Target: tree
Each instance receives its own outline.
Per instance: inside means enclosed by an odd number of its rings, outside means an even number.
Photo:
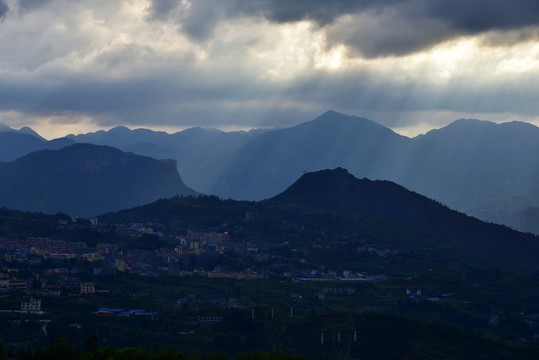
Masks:
[[[98,348],[98,339],[95,333],[91,333],[93,334],[90,334],[85,344],[85,352],[90,353],[94,353]]]
[[[49,349],[47,351],[47,358],[51,359],[74,360],[78,358],[78,354],[77,351],[72,343],[67,342],[63,336],[60,336],[55,339],[51,341]]]

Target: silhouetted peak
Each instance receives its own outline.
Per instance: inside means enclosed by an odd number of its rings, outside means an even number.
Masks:
[[[323,113],[320,117],[338,116],[345,116],[345,115],[334,110],[330,109]]]
[[[302,128],[306,127],[315,128],[322,131],[326,129],[330,131],[338,130],[346,132],[359,132],[368,131],[374,134],[386,136],[397,135],[394,131],[384,126],[366,118],[342,114],[333,110],[328,110],[320,116],[311,121],[297,125],[296,128]],[[398,137],[402,137],[400,134]]]
[[[225,132],[223,131],[215,128],[205,127],[194,127],[181,131],[181,133],[186,134],[197,136],[203,135],[214,134],[221,134]]]
[[[126,133],[131,131],[130,129],[124,126],[119,126],[112,128],[107,132],[112,133]]]
[[[273,198],[284,200],[288,199],[303,202],[311,203],[321,199],[330,199],[339,202],[343,200],[347,201],[355,194],[366,192],[372,192],[373,187],[379,188],[392,183],[385,181],[372,181],[368,179],[358,179],[343,168],[339,167],[338,168],[318,171],[304,174],[293,184],[281,194]]]
[[[338,167],[334,169],[319,170],[321,171],[306,173],[297,181],[301,181],[307,179],[310,181],[317,182],[321,185],[329,185],[333,183],[352,182],[357,180],[353,175],[348,172],[348,170],[341,167]]]
[[[20,127],[19,132],[29,135],[33,136],[42,140],[46,140],[31,128],[27,126],[25,126],[21,128]]]
[[[366,119],[355,117],[357,116],[351,116],[340,113],[333,110],[328,110],[314,120],[315,121],[327,121],[350,120],[355,119],[355,120],[359,119],[366,120]]]

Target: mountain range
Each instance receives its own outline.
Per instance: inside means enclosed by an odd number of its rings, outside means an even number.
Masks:
[[[24,127],[18,130],[15,130],[5,125],[0,123],[0,162],[10,162],[33,151],[49,149],[51,150],[63,148],[63,147],[74,144],[75,142],[67,138],[61,138],[48,141],[43,138],[29,127]]]
[[[193,195],[198,194],[184,184],[177,170],[177,166],[174,160],[156,160],[152,158],[123,152],[111,147],[88,144],[76,144],[57,150],[42,150],[30,153],[12,162],[0,163],[0,206],[13,209],[51,213],[60,212],[88,217],[108,211],[123,209],[151,202],[161,198],[183,195]]]
[[[269,130],[255,130],[248,132],[225,132],[213,129],[194,128],[173,134],[142,129],[130,130],[124,127],[93,133],[73,135],[58,141],[91,143],[116,147],[122,150],[160,159],[176,159],[181,174],[187,185],[203,193],[217,195],[223,198],[258,200],[272,197],[284,190],[305,172],[338,167],[346,168],[355,176],[375,179],[390,180],[445,204],[450,207],[485,220],[501,223],[523,231],[537,231],[528,208],[539,207],[539,162],[539,128],[526,123],[514,122],[500,124],[472,119],[458,120],[443,128],[412,138],[402,136],[368,119],[344,115],[330,110],[316,119],[289,128]]]

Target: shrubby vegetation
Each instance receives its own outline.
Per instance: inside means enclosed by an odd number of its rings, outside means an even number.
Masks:
[[[78,350],[73,344],[67,341],[61,336],[51,341],[50,346],[43,351],[40,347],[33,351],[31,349],[25,350],[20,350],[15,356],[12,354],[4,355],[3,349],[0,342],[0,360],[12,358],[19,360],[129,360],[299,360],[306,359],[305,357],[283,354],[253,352],[253,353],[242,354],[232,357],[222,353],[194,355],[186,355],[179,351],[169,348],[161,350],[154,350],[140,349],[135,347],[119,348],[114,348],[110,346],[102,348],[97,348],[97,339],[93,333],[89,338],[83,351]]]

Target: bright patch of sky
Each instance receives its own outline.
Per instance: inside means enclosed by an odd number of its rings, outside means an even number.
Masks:
[[[108,128],[119,125],[175,131],[194,126],[240,129],[289,126],[312,119],[329,109],[369,118],[410,137],[443,126],[459,118],[477,118],[499,122],[517,120],[538,124],[539,108],[536,98],[539,85],[539,14],[539,5],[525,0],[490,1],[408,0],[328,1],[293,2],[281,0],[182,0],[0,0],[0,122],[15,128],[30,126],[47,138]]]

